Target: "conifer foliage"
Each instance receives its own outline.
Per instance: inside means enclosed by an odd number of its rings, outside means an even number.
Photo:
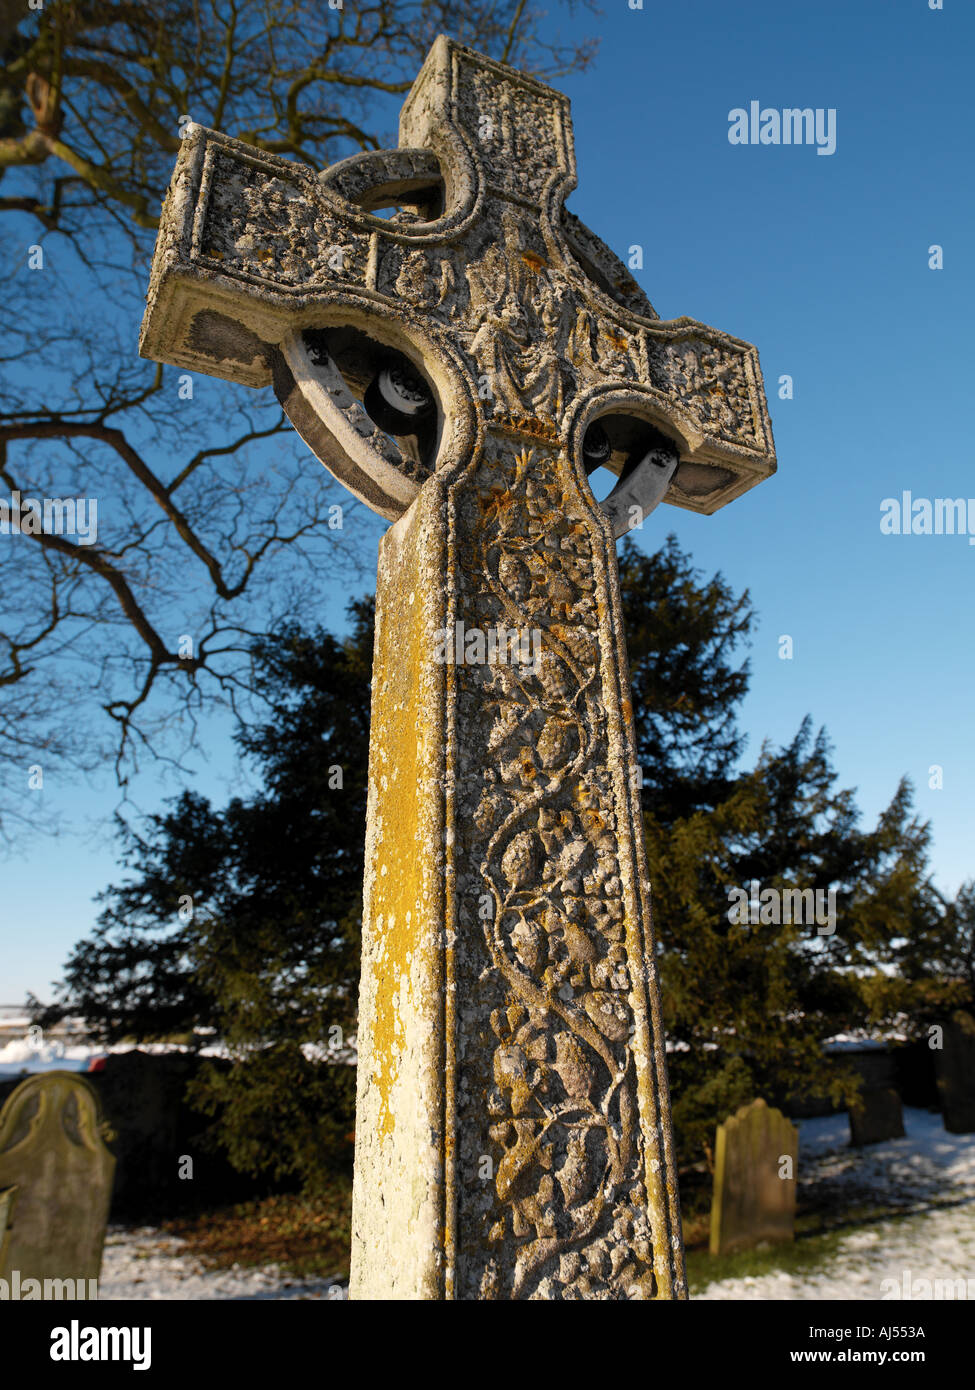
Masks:
[[[914,814],[909,783],[902,781],[874,827],[863,827],[852,792],[839,787],[827,737],[806,719],[786,747],[763,746],[751,767],[736,717],[749,680],[742,652],[756,625],[748,594],[736,595],[720,575],[704,580],[672,536],[655,556],[624,543],[620,561],[656,931],[677,1140],[685,1165],[707,1154],[716,1123],[758,1094],[779,1103],[816,1094],[851,1098],[853,1084],[822,1043],[842,1031],[914,1030],[974,1001],[972,885],[949,904],[929,883],[929,830]],[[373,614],[371,599],[350,606],[351,630],[346,640],[294,626],[262,639],[253,648],[254,681],[268,714],[241,729],[239,746],[261,774],[261,790],[219,809],[190,791],[141,829],[121,828],[131,878],[106,890],[97,929],[70,957],[55,1013],[82,1012],[107,1040],[161,1038],[213,1029],[233,1058],[230,1070],[210,1067],[194,1085],[195,1100],[213,1117],[214,1135],[240,1167],[317,1182],[332,1164],[350,1159],[354,1068],[331,1064],[354,1035],[359,962]]]

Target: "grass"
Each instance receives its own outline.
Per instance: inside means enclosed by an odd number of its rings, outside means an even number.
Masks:
[[[289,1194],[272,1196],[188,1218],[166,1222],[163,1229],[187,1243],[189,1250],[209,1268],[249,1267],[276,1264],[284,1271],[302,1277],[348,1279],[351,1232],[351,1178],[335,1175],[326,1191],[314,1197]]]
[[[337,1174],[321,1196],[278,1195],[164,1223],[164,1230],[184,1241],[208,1268],[250,1267],[276,1264],[285,1272],[301,1277],[348,1277],[351,1230],[351,1179]],[[712,1258],[707,1251],[708,1221],[706,1213],[687,1218],[684,1223],[689,1287],[692,1295],[716,1279],[761,1275],[778,1270],[799,1273],[821,1264],[835,1253],[837,1245],[852,1225],[870,1224],[899,1213],[873,1205],[869,1207],[801,1213],[796,1222],[797,1241]]]
[[[845,1230],[820,1231],[803,1239],[755,1248],[720,1257],[711,1257],[706,1248],[689,1249],[686,1253],[688,1288],[691,1296],[702,1293],[708,1284],[718,1280],[759,1276],[777,1272],[802,1274],[824,1265],[835,1255],[837,1247],[846,1234]]]

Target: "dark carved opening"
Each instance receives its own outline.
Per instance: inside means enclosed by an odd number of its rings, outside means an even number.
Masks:
[[[321,363],[329,359],[337,367],[350,393],[360,402],[372,421],[395,442],[403,454],[422,467],[432,468],[436,455],[441,414],[437,395],[423,369],[412,357],[375,340],[359,329],[347,326],[305,331],[304,338],[313,361]]]
[[[583,444],[583,464],[592,488],[594,477],[601,474],[610,479],[612,485],[634,467],[653,449],[676,446],[658,429],[647,421],[623,414],[611,414],[597,419],[588,426]]]
[[[405,225],[436,220],[443,216],[445,203],[444,184],[438,183],[395,196],[388,193],[379,193],[383,201],[375,202],[372,196],[367,200],[361,200],[359,205],[372,214],[398,225]]]
[[[589,424],[582,441],[582,461],[593,498],[612,523],[617,538],[642,521],[667,495],[679,454],[679,445],[647,421],[621,412],[602,416]]]
[[[64,1104],[61,1113],[61,1121],[63,1130],[71,1142],[78,1146],[82,1146],[82,1139],[80,1131],[80,1115],[77,1094],[71,1090]]]

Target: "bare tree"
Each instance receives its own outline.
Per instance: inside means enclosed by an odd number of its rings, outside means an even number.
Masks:
[[[256,146],[319,166],[391,139],[398,106],[436,33],[443,31],[525,68],[551,76],[588,63],[593,45],[556,42],[527,0],[463,6],[397,0],[333,9],[323,0],[50,0],[37,12],[18,0],[0,0],[0,212],[6,213],[4,318],[0,333],[0,529],[0,722],[0,754],[4,767],[0,835],[36,821],[36,776],[112,763],[122,784],[145,756],[179,759],[195,739],[201,717],[220,700],[234,707],[248,688],[252,638],[289,618],[313,616],[327,584],[366,582],[378,523],[310,460],[271,395],[177,373],[138,359],[135,347],[159,207],[187,119],[223,130]],[[31,521],[41,508],[68,506],[86,523],[72,532]]]
[[[181,117],[220,129],[256,147],[323,166],[356,149],[376,148],[377,97],[402,98],[433,39],[442,31],[522,68],[553,77],[589,63],[595,42],[563,43],[546,35],[546,15],[523,0],[474,0],[461,6],[448,0],[383,0],[345,5],[345,0],[158,0],[151,5],[123,0],[49,0],[42,11],[29,12],[22,0],[0,0],[0,48],[5,62],[0,95],[0,171],[51,171],[45,187],[37,180],[0,200],[0,208],[31,211],[48,227],[59,226],[93,201],[124,211],[141,228],[157,226],[159,199],[179,145]]]

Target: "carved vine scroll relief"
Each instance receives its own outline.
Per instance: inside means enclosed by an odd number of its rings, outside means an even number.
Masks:
[[[460,1297],[625,1298],[657,1296],[653,1236],[667,1246],[668,1202],[656,1179],[662,1167],[654,1124],[641,1126],[640,1103],[652,1105],[658,1082],[646,1044],[648,1013],[644,920],[625,778],[631,763],[616,679],[609,585],[599,528],[558,448],[491,434],[473,477],[453,490],[451,538],[457,573],[457,615],[467,628],[540,629],[540,649],[534,661],[454,667],[455,857],[477,871],[457,897],[456,988],[461,1010],[456,1123],[460,1249],[457,1292]],[[494,1176],[489,1202],[484,1188],[485,1157]]]
[[[680,1298],[684,1283],[650,914],[613,541],[662,499],[709,514],[774,472],[774,451],[755,348],[688,318],[663,322],[617,256],[563,207],[576,175],[567,97],[441,36],[435,43],[401,111],[399,149],[358,154],[320,173],[197,127],[183,140],[156,247],[141,352],[275,393],[315,457],[391,524],[380,545],[367,826],[352,1276],[355,1297]],[[436,661],[436,634],[528,632],[530,659]],[[596,505],[584,474],[607,460],[622,475],[613,495]],[[388,219],[373,214],[392,199],[401,209]]]

